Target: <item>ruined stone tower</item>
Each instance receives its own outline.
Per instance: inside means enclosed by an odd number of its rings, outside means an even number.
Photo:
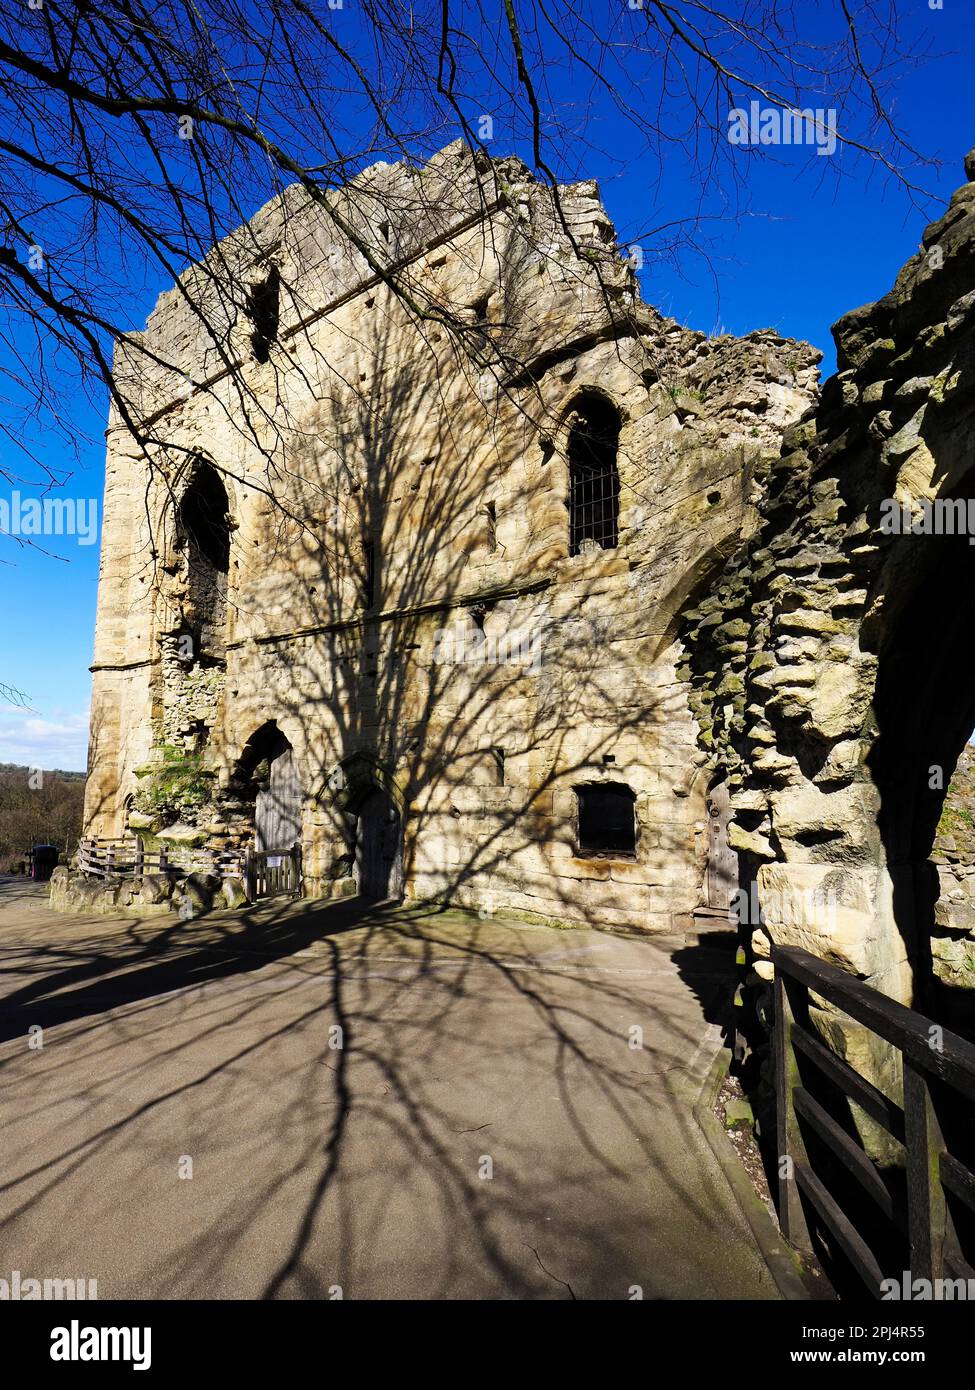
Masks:
[[[303,845],[306,894],[427,897],[555,919],[668,930],[700,904],[727,908],[728,881],[719,871],[724,822],[707,805],[715,768],[679,673],[681,617],[760,523],[756,507],[784,433],[815,401],[817,352],[766,330],[738,339],[692,333],[644,305],[593,184],[546,190],[515,159],[478,162],[458,143],[419,167],[375,165],[324,205],[295,185],[163,294],[144,331],[118,349],[121,398],[110,419],[86,832],[111,837],[130,825],[215,849]]]

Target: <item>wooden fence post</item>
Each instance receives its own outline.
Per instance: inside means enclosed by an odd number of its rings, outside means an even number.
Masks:
[[[141,836],[135,836],[136,851],[134,865],[134,876],[141,879],[144,874],[144,843]]]
[[[796,1164],[806,1161],[805,1150],[797,1119],[793,1097],[794,1088],[801,1084],[795,1052],[792,1041],[793,1014],[786,981],[782,970],[776,969],[774,980],[775,1002],[775,1061],[777,1140],[777,1157],[779,1181],[779,1222],[783,1234],[793,1245],[809,1252],[812,1248],[795,1174]]]
[[[927,1078],[905,1053],[903,1060],[903,1078],[908,1215],[912,1278],[922,1278],[931,1281],[933,1298],[936,1281],[944,1278],[944,1252],[948,1231],[948,1213],[939,1174],[940,1159],[945,1147],[933,1105]]]

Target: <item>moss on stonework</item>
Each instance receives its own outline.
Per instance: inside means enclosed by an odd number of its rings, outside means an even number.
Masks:
[[[186,812],[206,805],[211,797],[214,774],[203,768],[201,755],[189,753],[171,745],[162,745],[155,750],[156,761],[149,766],[136,771],[140,784],[133,798],[133,809],[152,816],[159,822],[183,816]]]
[[[938,825],[937,832],[938,836],[950,835],[956,839],[960,836],[970,839],[975,847],[975,818],[970,810],[963,807],[957,807],[945,804]]]
[[[744,619],[736,618],[723,623],[715,632],[714,636],[716,640],[725,640],[730,642],[738,638],[745,638],[749,635],[750,629],[749,624]]]

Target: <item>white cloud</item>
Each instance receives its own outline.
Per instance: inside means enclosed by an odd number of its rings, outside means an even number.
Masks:
[[[7,705],[0,705],[0,761],[47,769],[82,771],[86,768],[89,718],[87,711],[76,713],[54,709],[49,717]]]

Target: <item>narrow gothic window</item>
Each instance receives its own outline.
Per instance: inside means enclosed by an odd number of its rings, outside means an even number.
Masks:
[[[568,443],[570,534],[570,554],[579,554],[587,541],[605,550],[618,546],[619,484],[617,454],[621,420],[615,408],[601,397],[593,395],[581,401],[571,415]]]
[[[227,592],[230,551],[229,507],[227,493],[219,474],[210,464],[200,461],[195,467],[177,512],[177,543],[185,552],[187,568],[187,591],[177,654],[189,665],[200,659],[224,657]]]
[[[251,338],[251,344],[255,359],[261,363],[268,362],[271,345],[277,340],[279,324],[280,292],[280,277],[277,267],[271,265],[265,279],[252,287],[248,297],[247,313],[254,326]]]

